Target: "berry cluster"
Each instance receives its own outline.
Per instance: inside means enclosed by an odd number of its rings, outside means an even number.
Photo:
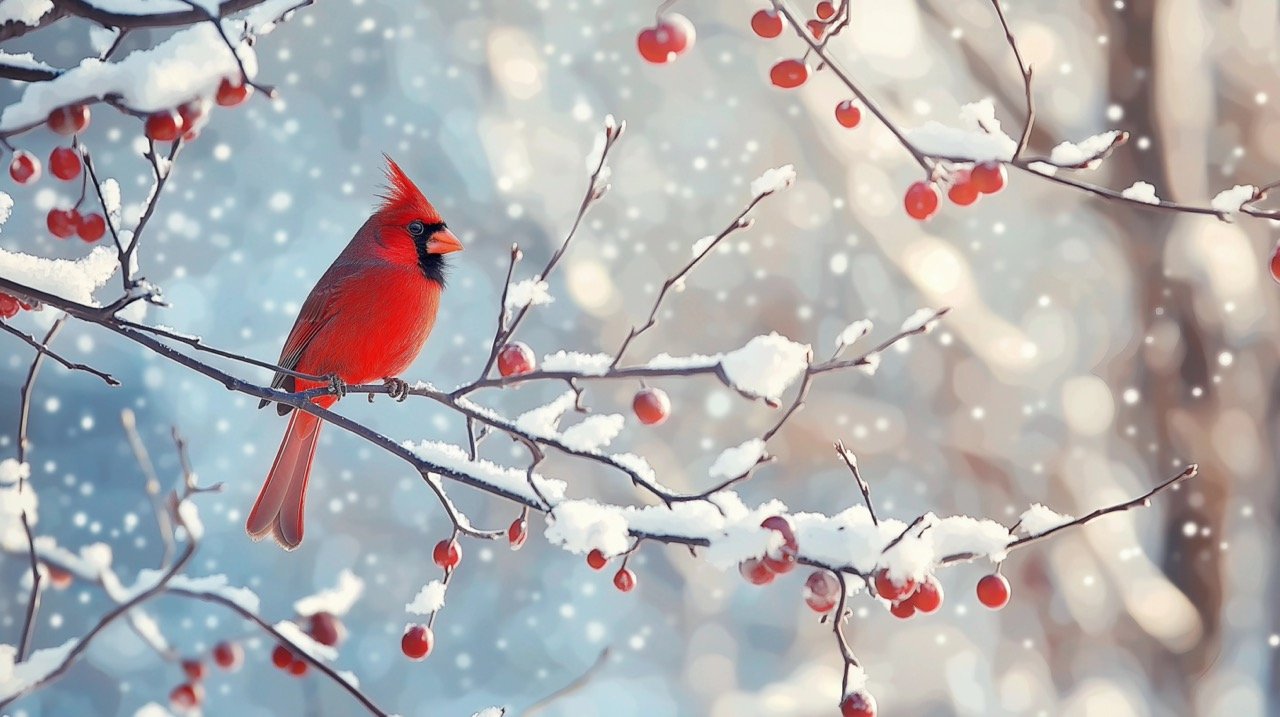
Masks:
[[[0,292],[0,318],[7,319],[14,317],[21,310],[32,310],[34,306],[21,299]],[[69,585],[71,579],[70,574],[63,571],[59,571],[61,574],[66,576],[66,584]],[[50,574],[52,580],[53,573],[51,569]],[[57,581],[53,580],[56,587]]]
[[[789,520],[782,516],[771,516],[762,521],[761,527],[775,531],[783,538],[780,548],[768,551],[760,558],[750,558],[740,563],[739,568],[741,574],[752,584],[761,585],[770,583],[777,575],[789,572],[795,567],[798,545],[794,532]]]
[[[643,387],[633,396],[632,409],[637,418],[646,425],[657,425],[662,423],[669,417],[671,410],[671,402],[666,392],[657,388]],[[497,364],[499,372],[502,377],[520,376],[532,372],[536,365],[535,355],[530,347],[523,342],[515,341],[504,345],[500,350],[497,357]]]
[[[895,580],[884,567],[873,573],[870,581],[877,595],[888,602],[890,613],[901,619],[908,619],[917,613],[928,614],[936,612],[942,605],[944,598],[943,588],[931,573],[919,581],[913,579]],[[777,576],[791,571],[797,563],[798,543],[792,526],[786,516],[771,516],[762,521],[761,527],[774,531],[781,537],[779,546],[768,551],[759,558],[750,558],[739,563],[739,571],[747,581],[757,585],[769,584]],[[824,615],[833,611],[840,602],[841,588],[839,579],[828,569],[817,569],[809,575],[803,587],[803,599],[810,609]],[[980,603],[993,610],[1002,609],[1010,599],[1009,582],[997,572],[983,577],[977,584],[976,593]],[[875,698],[864,690],[859,689],[846,694],[840,704],[841,714],[847,717],[874,717],[877,710]],[[604,556],[594,550],[588,557],[588,564],[597,569],[604,566]]]
[[[615,587],[622,592],[630,592],[636,585],[637,579],[635,573],[626,566],[629,553],[619,570],[614,574],[613,581]],[[608,564],[608,559],[600,549],[592,549],[588,554],[586,560],[588,566],[597,571],[601,570]]]
[[[968,206],[974,203],[984,194],[996,194],[1007,185],[1007,170],[1002,163],[995,161],[978,162],[971,167],[955,169],[949,177],[948,198],[957,206]],[[935,214],[939,206],[939,194],[933,182],[919,181],[909,187],[904,198],[904,208],[910,217],[923,221]]]
[[[96,242],[104,236],[106,229],[106,219],[99,213],[80,214],[78,206],[68,209],[50,209],[45,222],[49,231],[55,238],[64,239],[77,235],[87,243]],[[73,147],[58,147],[53,149],[48,160],[50,171],[58,180],[69,181],[81,176],[81,157]],[[20,150],[14,153],[9,169],[10,177],[19,184],[31,184],[41,177],[41,163],[31,152]],[[79,106],[84,114],[73,112],[68,108],[57,109],[49,116],[48,125],[60,133],[75,133],[87,126],[89,120],[88,107]]]
[[[182,138],[189,141],[197,136],[196,124],[208,113],[210,102],[207,98],[195,98],[174,109],[157,111],[145,116],[144,133],[152,141],[169,142]],[[79,208],[84,199],[83,190],[80,199],[72,208],[54,208],[47,213],[46,226],[54,237],[65,240],[75,235],[87,243],[97,242],[106,234],[107,220],[99,213],[80,213]],[[47,115],[45,124],[54,134],[74,138],[90,125],[91,113],[88,104],[76,103],[56,108]],[[48,158],[49,172],[60,181],[71,181],[82,176],[82,159],[75,147],[55,147]],[[17,150],[9,166],[10,177],[19,184],[30,184],[40,179],[42,166],[38,158],[27,150]],[[233,107],[243,102],[252,94],[253,86],[238,80],[223,78],[213,98],[219,106]]]
[[[785,58],[772,65],[769,76],[771,84],[782,89],[795,89],[806,83],[810,75],[807,54],[804,58]],[[806,22],[806,27],[814,40],[822,40],[829,32],[833,34],[848,21],[839,21],[837,7],[827,0],[823,0],[815,6],[814,17]],[[758,10],[750,19],[751,30],[760,38],[771,39],[779,37],[783,32],[785,26],[784,17],[776,10],[771,8]],[[854,128],[861,123],[861,109],[851,100],[846,99],[836,104],[834,114],[837,123],[846,128]]]
[[[198,133],[196,125],[207,113],[210,107],[209,99],[201,97],[192,99],[175,108],[156,111],[146,116],[144,123],[144,133],[149,139],[159,142],[172,142],[181,138],[187,141],[195,139]],[[220,106],[233,107],[243,103],[252,93],[253,87],[239,79],[224,78],[215,92],[214,100]]]
[[[307,623],[306,633],[319,644],[336,648],[348,637],[346,627],[337,616],[331,613],[321,611],[306,617]],[[272,653],[272,662],[275,667],[294,676],[304,676],[307,672],[310,665],[285,644],[277,644]]]
[[[199,709],[204,702],[205,694],[203,683],[207,673],[205,663],[195,657],[181,660],[181,665],[186,681],[172,689],[169,696],[170,703],[174,710],[180,712],[193,712]],[[213,662],[224,671],[234,672],[242,666],[244,658],[243,648],[237,643],[224,641],[216,644],[212,652]]]

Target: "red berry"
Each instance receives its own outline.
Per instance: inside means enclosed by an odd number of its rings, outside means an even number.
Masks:
[[[810,20],[806,23],[810,33],[815,40],[821,40],[826,30],[826,25],[822,22],[818,20]]]
[[[305,675],[309,668],[308,662],[299,658],[295,658],[289,665],[287,669],[290,674],[294,676],[301,676]]]
[[[66,136],[74,135],[84,130],[90,122],[90,111],[88,106],[83,104],[77,104],[57,108],[48,115],[46,123],[51,130],[58,134]]]
[[[105,220],[100,214],[92,213],[82,217],[78,225],[77,230],[78,236],[84,241],[88,243],[93,243],[102,238],[106,230],[106,225]]]
[[[39,178],[41,166],[39,160],[32,154],[24,150],[18,150],[14,155],[9,168],[9,172],[12,179],[20,184],[26,184]]]
[[[53,150],[49,158],[49,167],[52,174],[59,179],[70,181],[80,174],[81,160],[77,152],[69,147],[58,147]]]
[[[347,631],[341,620],[330,612],[319,612],[310,616],[308,632],[315,641],[321,644],[329,646],[337,646],[346,639]]]
[[[835,116],[839,124],[847,128],[854,128],[860,123],[861,117],[861,113],[860,108],[853,104],[852,100],[845,100],[836,105],[835,112]]]
[[[976,587],[977,597],[982,604],[990,609],[995,610],[1003,608],[1008,602],[1010,598],[1010,586],[1006,578],[1002,574],[988,574],[980,579]]]
[[[770,79],[773,85],[785,89],[792,89],[804,84],[808,77],[808,69],[804,62],[796,59],[786,59],[775,64],[770,71]]]
[[[433,560],[438,566],[447,571],[454,569],[459,563],[461,559],[461,547],[455,539],[451,538],[437,543],[433,551]]]
[[[149,115],[145,122],[145,134],[149,139],[162,142],[175,141],[182,135],[184,126],[181,115],[176,110],[162,110]]]
[[[77,232],[80,221],[80,216],[77,210],[73,209],[61,210],[52,208],[47,215],[47,227],[51,234],[58,238],[63,239],[69,238]]]
[[[961,170],[952,175],[952,183],[948,190],[948,198],[955,204],[961,206],[967,206],[976,202],[980,195],[977,185],[971,178],[971,172],[967,170]]]
[[[818,3],[815,9],[815,13],[818,18],[822,20],[828,20],[834,16],[836,11],[834,5],[828,0],[823,0]]]
[[[751,19],[751,28],[759,37],[767,39],[775,38],[781,34],[783,30],[783,21],[777,12],[769,9],[763,9],[756,12]]]
[[[231,78],[223,78],[217,90],[215,100],[219,106],[232,107],[241,104],[252,94],[253,86],[241,82],[241,77],[233,81]]]
[[[190,131],[194,126],[208,111],[210,104],[208,100],[204,98],[198,98],[185,103],[177,108],[180,117],[181,117],[184,128]]]
[[[232,671],[238,670],[243,663],[243,659],[244,655],[242,647],[237,643],[231,642],[220,642],[213,648],[213,658],[215,663],[221,668],[225,670]]]
[[[636,576],[629,568],[621,568],[615,575],[613,579],[613,583],[618,590],[625,593],[630,591],[635,587],[636,581]]]
[[[921,181],[913,184],[908,188],[904,200],[904,206],[908,215],[915,219],[923,221],[927,219],[937,211],[939,200],[938,193],[931,183]]]
[[[405,656],[416,661],[423,660],[430,652],[434,642],[432,631],[424,625],[412,625],[407,629],[402,638],[402,651]]]
[[[522,342],[513,342],[506,345],[500,350],[497,361],[500,374],[504,377],[526,374],[534,370],[535,358],[531,349]]]
[[[890,607],[890,612],[896,617],[900,619],[907,619],[915,615],[916,609],[911,599],[908,598],[901,601],[893,603]]]
[[[204,663],[196,659],[187,659],[182,661],[181,665],[184,672],[190,680],[197,682],[204,678],[206,670]]]
[[[919,585],[916,591],[911,597],[911,601],[915,609],[922,613],[929,614],[938,610],[942,603],[944,596],[942,588],[934,576],[928,575]]]
[[[11,318],[17,314],[20,309],[20,305],[17,299],[6,294],[0,293],[0,318],[6,319]],[[52,577],[51,571],[49,576]]]
[[[687,18],[677,13],[668,13],[655,26],[642,30],[637,37],[637,48],[642,57],[648,62],[656,64],[664,64],[674,60],[676,56],[684,52],[694,44],[696,33],[694,26]]]
[[[773,530],[779,533],[783,539],[783,544],[779,549],[766,552],[762,559],[765,565],[773,572],[779,574],[789,572],[795,565],[798,546],[793,529],[788,519],[782,516],[770,516],[761,522],[761,527]]]
[[[839,598],[839,584],[835,576],[827,570],[815,570],[806,580],[803,593],[806,604],[816,612],[823,613],[828,612],[834,608]]]
[[[661,389],[647,387],[642,389],[635,394],[633,401],[633,411],[642,423],[649,425],[655,425],[663,423],[669,416],[671,404],[668,395]]]
[[[1273,254],[1269,263],[1271,275],[1276,282],[1280,282],[1280,245],[1278,245]]]
[[[640,32],[637,38],[637,48],[642,58],[653,64],[663,64],[669,61],[672,55],[664,41],[659,38],[659,31],[655,28],[646,28]]]
[[[916,582],[909,578],[903,582],[894,581],[889,577],[887,569],[880,569],[875,573],[874,582],[877,593],[880,597],[890,601],[898,601],[910,596],[916,589]]]
[[[775,578],[775,573],[765,564],[763,560],[756,558],[750,558],[740,563],[739,568],[741,574],[750,582],[755,585],[762,585],[770,583]]]
[[[993,161],[979,162],[971,171],[971,180],[978,191],[984,194],[993,194],[999,192],[1007,185],[1007,171],[1002,163]]]
[[[522,518],[518,518],[511,523],[508,529],[508,537],[510,546],[514,550],[520,549],[527,539],[528,535],[528,528],[527,521]]]
[[[863,689],[847,694],[840,704],[841,717],[876,717],[877,711],[877,706],[875,698]]]
[[[693,24],[688,18],[681,14],[672,12],[664,15],[658,26],[660,30],[665,26],[671,34],[671,39],[669,45],[670,50],[678,55],[683,53],[693,46],[696,39],[696,30]]]
[[[185,711],[193,709],[197,707],[202,703],[204,695],[203,688],[198,684],[186,683],[174,688],[169,697],[171,705],[178,711]]]
[[[586,560],[589,566],[595,570],[600,570],[607,564],[607,559],[599,549],[592,549],[588,554]]]
[[[291,650],[282,644],[278,644],[273,650],[272,655],[272,662],[278,668],[287,670],[294,660],[294,656]]]

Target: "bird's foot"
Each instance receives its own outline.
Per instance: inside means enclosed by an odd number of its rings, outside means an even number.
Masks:
[[[336,374],[331,374],[327,376],[330,391],[339,398],[343,397],[347,394],[348,388],[347,384],[341,377]]]
[[[388,389],[388,395],[398,402],[403,402],[409,394],[410,387],[408,383],[402,379],[392,377],[384,379],[384,383]]]

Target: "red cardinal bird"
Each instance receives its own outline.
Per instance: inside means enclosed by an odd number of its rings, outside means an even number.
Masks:
[[[387,157],[388,188],[381,204],[320,279],[304,303],[279,357],[278,366],[315,376],[333,376],[350,385],[385,380],[402,395],[406,385],[396,377],[417,357],[435,322],[445,279],[445,255],[463,248],[431,204],[394,161]],[[294,411],[274,462],[246,523],[247,533],[256,540],[270,533],[284,549],[296,549],[303,537],[305,493],[322,421],[305,411]],[[302,391],[326,384],[277,373],[271,386],[288,391]],[[317,405],[328,408],[339,398],[330,394],[313,400]],[[279,403],[276,410],[283,416],[294,408]]]

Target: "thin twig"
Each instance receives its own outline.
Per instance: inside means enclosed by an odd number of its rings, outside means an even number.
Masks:
[[[21,340],[37,351],[40,356],[48,356],[67,369],[73,371],[78,371],[94,375],[110,386],[118,386],[122,384],[109,374],[87,365],[70,361],[47,347],[47,340],[43,342],[38,341],[29,335],[11,326],[6,322],[0,321],[0,328]],[[57,323],[60,327],[63,320],[59,319]]]
[[[22,661],[29,650],[41,599],[42,582],[36,554],[34,532],[22,497],[27,489],[27,477],[20,472],[18,484],[18,498],[22,505],[20,518],[25,534],[32,584],[28,597],[23,626],[16,653],[16,661]],[[28,472],[27,455],[30,446],[28,429],[31,403],[35,384],[44,358],[48,353],[42,350],[33,359],[20,392],[20,403],[17,439],[17,458],[20,468],[26,464]],[[58,335],[65,323],[65,317],[59,317],[46,334],[40,346],[45,347]]]
[[[172,525],[161,495],[161,485],[148,452],[136,428],[136,418],[132,410],[125,408],[121,413],[121,420],[127,440],[145,479],[144,489],[153,508],[159,535],[163,544],[161,566],[168,566],[176,551],[172,533]]]
[[[530,717],[545,709],[553,703],[582,689],[596,676],[606,663],[611,651],[609,647],[605,647],[599,654],[595,660],[583,673],[561,688],[531,704],[523,713],[524,717]]]
[[[849,469],[856,482],[863,497],[865,505],[871,518],[873,525],[878,525],[879,521],[871,499],[869,486],[860,473],[856,457],[853,452],[847,449],[842,441],[835,441],[834,446],[838,455]]]

